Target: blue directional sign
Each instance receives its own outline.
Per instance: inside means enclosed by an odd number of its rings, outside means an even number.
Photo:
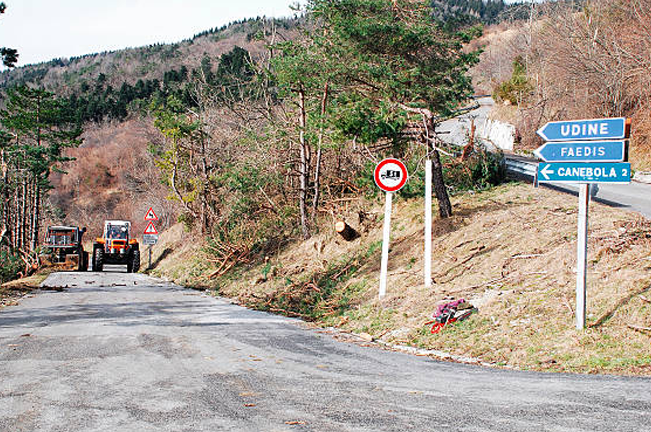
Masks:
[[[546,143],[534,151],[535,155],[544,161],[549,162],[622,162],[626,160],[626,145],[625,141],[574,141],[572,142],[550,142]]]
[[[544,183],[630,183],[630,173],[631,175],[630,163],[585,163],[566,162],[562,163],[540,163],[538,166],[538,182]]]
[[[605,118],[603,119],[579,120],[550,122],[537,131],[538,135],[547,141],[595,140],[621,139],[626,137],[626,118]]]

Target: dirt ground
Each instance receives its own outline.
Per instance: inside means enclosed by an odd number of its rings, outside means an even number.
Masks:
[[[41,273],[28,277],[10,282],[0,285],[0,308],[16,304],[19,300],[30,293],[34,290],[39,288],[40,284],[45,280],[49,272],[45,273]]]

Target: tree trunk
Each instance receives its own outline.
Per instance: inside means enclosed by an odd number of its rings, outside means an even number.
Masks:
[[[336,232],[343,238],[347,241],[352,241],[360,237],[360,234],[355,229],[348,225],[345,221],[341,220],[341,221],[336,222],[335,227]]]
[[[439,206],[439,213],[442,218],[449,218],[452,214],[452,208],[445,184],[443,173],[443,169],[439,153],[435,145],[435,123],[432,111],[422,108],[416,108],[403,104],[399,104],[405,111],[421,115],[425,125],[425,143],[432,159],[432,173],[434,190]]]
[[[298,91],[299,97],[299,129],[300,157],[300,190],[299,201],[301,223],[303,238],[307,240],[310,236],[308,224],[307,205],[307,198],[310,164],[310,152],[309,145],[306,138],[306,120],[305,91],[302,89]]]
[[[199,131],[201,135],[200,137],[201,151],[201,166],[203,181],[203,187],[201,197],[202,202],[201,217],[201,232],[203,233],[207,232],[209,224],[209,218],[208,214],[209,210],[209,200],[208,195],[210,192],[209,188],[210,184],[209,172],[207,160],[206,137],[207,135],[203,133],[203,126]],[[199,117],[200,125],[204,124],[203,118]],[[203,115],[204,110],[203,103],[201,105],[201,114]]]
[[[23,180],[23,185],[21,201],[21,210],[20,208],[21,216],[21,222],[19,230],[20,240],[19,238],[18,248],[25,250],[27,243],[27,238],[28,210],[27,205],[29,198],[29,189],[27,184],[27,180],[25,177]]]
[[[322,149],[324,130],[324,126],[323,124],[326,112],[326,106],[329,93],[329,83],[326,82],[321,103],[321,123],[319,127],[318,146],[316,158],[316,162],[314,180],[314,193],[312,207],[312,217],[316,218],[320,196],[320,177],[321,171]]]
[[[0,200],[0,214],[2,226],[1,230],[2,232],[2,236],[0,236],[0,248],[2,247],[3,241],[9,229],[9,199],[8,168],[5,159],[5,153],[3,148],[0,152],[0,166],[2,170],[2,183],[0,186],[2,193]]]
[[[452,214],[452,209],[443,174],[443,169],[439,153],[434,144],[435,132],[435,125],[433,115],[426,119],[427,129],[427,143],[432,160],[432,177],[435,195],[436,195],[439,206],[439,213],[441,218],[449,218]]]
[[[187,212],[193,216],[191,217],[197,218],[198,214],[192,209],[184,199],[183,196],[178,189],[176,182],[177,173],[178,169],[178,146],[176,142],[173,142],[173,148],[172,169],[172,173],[170,177],[170,186],[176,197],[179,201],[184,207]]]
[[[449,218],[452,214],[452,207],[444,180],[441,160],[439,152],[435,148],[431,150],[432,162],[432,175],[434,190],[439,206],[439,213],[442,218]]]
[[[32,220],[31,226],[30,243],[30,251],[35,252],[38,245],[38,238],[40,226],[41,194],[40,185],[38,184],[38,180],[35,180],[34,189]]]

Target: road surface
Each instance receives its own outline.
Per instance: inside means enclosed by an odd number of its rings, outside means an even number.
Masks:
[[[549,431],[649,431],[651,427],[651,380],[640,378],[558,375],[500,370],[438,361],[335,340],[330,334],[306,328],[300,321],[245,309],[224,301],[137,273],[53,273],[45,283],[51,287],[63,287],[63,291],[44,291],[0,311],[0,431],[369,431],[494,431],[498,432]]]

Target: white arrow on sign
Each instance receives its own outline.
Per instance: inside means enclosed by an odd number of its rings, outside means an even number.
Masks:
[[[544,176],[546,180],[548,180],[550,179],[549,175],[552,174],[554,174],[554,170],[551,170],[549,164],[548,164],[544,166],[543,169],[538,172]]]

